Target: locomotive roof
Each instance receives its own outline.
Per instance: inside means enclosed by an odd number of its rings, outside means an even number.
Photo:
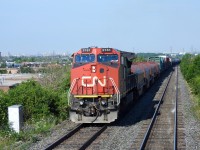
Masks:
[[[122,51],[120,50],[114,49],[118,51],[123,55],[121,56],[123,56],[127,58],[129,60],[136,58],[136,57],[135,53]]]
[[[131,52],[122,51],[114,48],[110,48],[117,51],[121,53],[122,56],[127,58],[129,60],[136,58],[136,57],[135,53]],[[88,47],[91,48],[100,48],[98,47]],[[71,55],[73,57],[76,52]]]

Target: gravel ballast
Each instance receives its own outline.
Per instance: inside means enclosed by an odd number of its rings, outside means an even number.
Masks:
[[[61,137],[67,133],[73,128],[78,124],[76,124],[68,120],[66,120],[61,123],[55,126],[50,132],[49,136],[45,138],[42,139],[36,143],[34,143],[30,146],[29,150],[41,150],[46,148],[48,144],[49,145],[53,143],[53,142]]]
[[[194,106],[194,102],[192,101],[192,97],[190,91],[189,92],[189,87],[185,80],[183,79],[183,75],[180,73],[179,74],[179,83],[180,95],[182,102],[183,106],[183,110],[185,130],[185,135],[186,149],[189,150],[195,150],[200,149],[200,121],[195,118],[193,113],[192,112],[191,108]],[[180,70],[178,71],[180,72]]]

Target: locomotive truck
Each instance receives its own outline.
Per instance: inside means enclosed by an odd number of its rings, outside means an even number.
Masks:
[[[130,103],[138,98],[138,96],[142,94],[144,90],[150,86],[159,75],[160,73],[159,65],[155,62],[132,63],[132,59],[136,57],[134,53],[128,52],[123,51],[112,48],[104,48],[91,47],[87,48],[83,48],[78,51],[72,55],[73,61],[71,71],[71,84],[68,95],[68,100],[70,108],[69,114],[70,116],[70,120],[76,123],[109,123],[114,121],[119,118],[120,111]]]

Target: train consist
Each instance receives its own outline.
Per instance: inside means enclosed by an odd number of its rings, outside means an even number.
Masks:
[[[171,65],[172,61],[167,57],[151,57],[148,62],[132,63],[132,61],[135,57],[135,53],[126,52],[111,48],[102,48],[92,47],[90,48],[82,48],[77,52],[72,55],[73,61],[71,72],[71,86],[69,90],[68,97],[69,104],[70,108],[70,120],[77,123],[109,123],[115,121],[118,117],[121,109],[126,108],[126,106],[136,99],[143,93],[145,89],[150,87],[151,85],[160,74],[160,73],[166,69]]]

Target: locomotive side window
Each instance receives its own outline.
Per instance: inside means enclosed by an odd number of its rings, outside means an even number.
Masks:
[[[97,56],[97,61],[100,62],[118,62],[118,55],[114,54],[100,54],[98,55]]]
[[[93,54],[77,54],[75,57],[75,63],[81,63],[94,62],[95,60],[95,55]]]

